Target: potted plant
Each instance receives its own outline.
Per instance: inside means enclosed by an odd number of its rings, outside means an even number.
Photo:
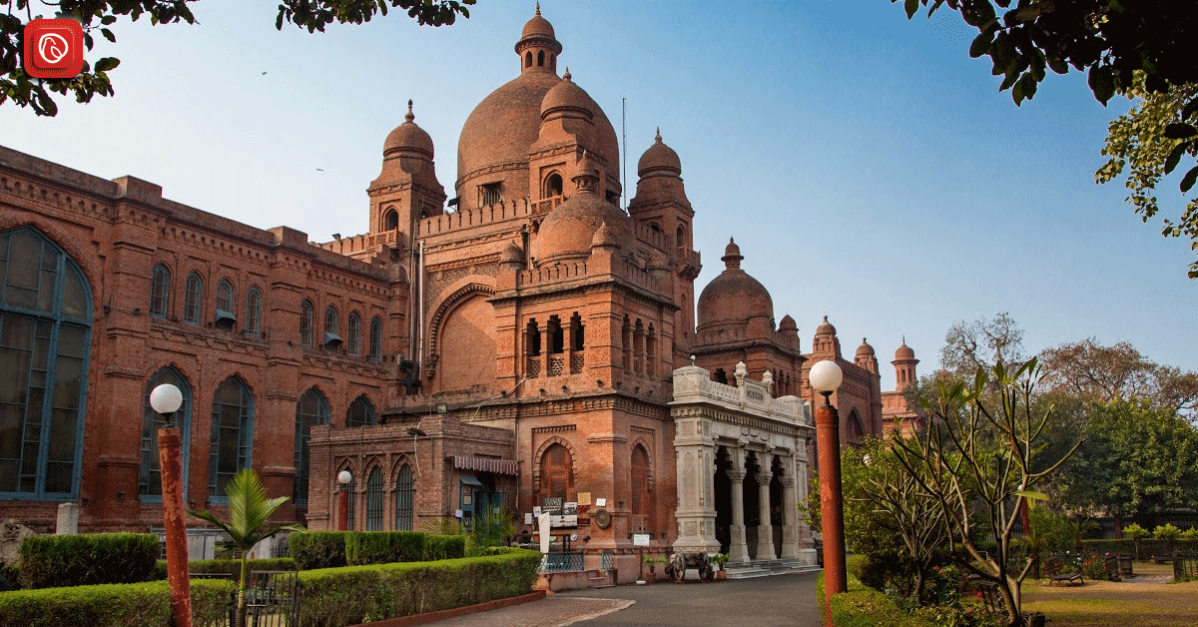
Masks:
[[[727,580],[727,572],[724,567],[729,558],[729,554],[720,553],[710,558],[710,561],[716,569],[715,576],[716,580]]]
[[[663,558],[656,558],[645,555],[642,555],[642,563],[648,566],[648,571],[644,576],[646,582],[650,584],[655,582],[656,577],[655,568],[655,564],[663,564],[667,561]]]

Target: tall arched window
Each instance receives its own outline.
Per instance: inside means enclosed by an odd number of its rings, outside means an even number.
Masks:
[[[240,469],[252,467],[253,398],[248,388],[237,377],[224,380],[214,394],[212,409],[209,471],[209,495],[215,501],[223,502],[226,496],[225,491],[226,484]]]
[[[532,53],[530,52],[526,52],[525,59],[525,67],[532,67]]]
[[[676,246],[681,247],[685,246],[686,238],[686,232],[684,226],[678,225],[676,232]]]
[[[323,343],[326,348],[336,348],[342,343],[342,339],[339,334],[339,318],[337,309],[330,305],[326,310],[324,324],[324,334]]]
[[[856,409],[853,409],[850,413],[846,425],[848,433],[847,437],[847,441],[854,444],[861,443],[865,433],[862,421]]]
[[[182,441],[180,449],[182,460],[182,482],[185,498],[189,466],[191,401],[191,388],[185,378],[176,370],[168,367],[158,371],[147,382],[143,399],[143,414],[142,418],[139,481],[138,493],[142,501],[161,501],[161,489],[160,466],[157,431],[166,424],[159,413],[154,411],[149,402],[150,392],[160,384],[173,384],[183,393],[183,403],[174,415],[172,422],[178,427]]]
[[[197,274],[193,272],[186,278],[185,288],[184,321],[191,324],[199,324],[202,316],[203,279]]]
[[[245,330],[246,334],[256,337],[261,336],[262,298],[261,292],[256,287],[252,287],[247,291],[246,302],[246,315]]]
[[[398,213],[393,209],[387,211],[384,217],[384,229],[388,231],[395,231],[398,227]]]
[[[236,317],[234,313],[234,292],[232,284],[227,280],[221,280],[218,284],[216,294],[215,325],[219,328],[226,330],[231,330],[236,322]]]
[[[159,318],[163,318],[167,317],[169,306],[170,284],[170,272],[164,264],[156,264],[152,271],[152,277],[150,307],[149,315]]]
[[[541,473],[542,495],[546,497],[567,497],[569,490],[572,486],[572,462],[570,454],[566,447],[560,444],[553,444],[544,453],[541,462]]]
[[[356,476],[351,476],[351,482],[347,484],[346,489],[349,493],[348,498],[348,514],[346,520],[347,530],[351,531],[355,531],[355,525],[357,498],[355,485],[357,478]]]
[[[414,476],[410,466],[405,463],[399,471],[396,482],[396,530],[409,531],[413,529],[414,497],[415,491]]]
[[[309,484],[310,432],[313,426],[330,423],[330,410],[327,400],[315,389],[309,389],[300,399],[296,407],[295,462],[296,473],[293,500],[297,507],[306,507],[308,503]]]
[[[366,531],[383,531],[384,491],[382,473],[379,467],[375,466],[368,475],[366,501],[367,508]]]
[[[366,426],[378,424],[377,415],[372,405],[365,396],[361,396],[353,401],[347,412],[346,425],[348,427]]]
[[[633,450],[631,458],[631,506],[633,515],[645,515],[650,509],[650,497],[648,489],[649,461],[647,452],[643,446],[637,445]]]
[[[309,347],[313,346],[314,320],[314,308],[310,301],[305,300],[301,305],[300,324],[300,329],[301,339],[303,346]]]
[[[382,324],[379,318],[376,317],[371,320],[369,344],[369,358],[373,361],[381,361],[382,351]]]
[[[350,355],[356,356],[360,354],[361,328],[361,320],[358,312],[352,312],[347,323],[348,347],[348,351]]]
[[[552,173],[546,180],[544,193],[544,197],[548,197],[561,196],[563,193],[563,181],[561,175],[557,173]]]
[[[33,228],[21,228],[0,234],[0,499],[43,500],[74,500],[78,496],[92,313],[91,291],[78,266],[64,252]]]

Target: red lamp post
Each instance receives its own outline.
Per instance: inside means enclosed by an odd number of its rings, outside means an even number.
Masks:
[[[173,417],[182,404],[183,398],[181,391],[173,384],[162,384],[152,390],[150,396],[151,407],[162,416],[166,424],[157,431],[159,452],[168,581],[171,592],[171,604],[174,627],[191,627],[191,605],[188,569],[188,554],[184,516],[181,457],[181,438],[178,428],[172,424]]]
[[[352,474],[347,470],[342,470],[337,477],[339,485],[338,524],[338,530],[343,531],[348,531],[349,501],[349,485],[352,480]]]
[[[809,374],[809,381],[814,390],[824,396],[824,403],[816,412],[817,445],[820,482],[820,497],[824,560],[827,627],[833,627],[831,611],[831,599],[833,595],[847,590],[843,520],[843,497],[842,490],[838,411],[830,404],[830,395],[840,386],[843,376],[841,369],[832,361],[821,361],[813,366]]]

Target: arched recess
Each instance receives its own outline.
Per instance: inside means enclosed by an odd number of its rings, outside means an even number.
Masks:
[[[629,449],[630,453],[635,450],[637,446],[643,447],[647,457],[647,475],[646,473],[647,488],[650,492],[654,489],[655,467],[655,462],[653,453],[654,449],[650,441],[642,436],[637,436],[631,443]]]
[[[373,458],[366,466],[366,531],[384,531],[384,515],[387,489],[384,480],[384,473],[382,467],[377,458]]]
[[[359,472],[353,462],[344,458],[337,467],[331,478],[330,485],[334,485],[333,504],[333,512],[339,512],[339,491],[341,487],[337,480],[341,471],[349,471],[352,479],[345,488],[348,492],[348,512],[346,529],[354,532],[357,504],[356,485],[360,483]],[[334,516],[334,523],[339,524],[339,520]]]
[[[653,528],[654,510],[649,482],[649,454],[647,448],[639,444],[633,447],[630,457],[630,500],[631,512],[634,517],[645,516],[644,528]]]
[[[865,429],[859,413],[856,408],[852,408],[849,413],[845,423],[846,435],[846,440],[851,444],[860,444],[867,433]]]
[[[487,300],[491,288],[472,284],[458,290],[439,309],[433,320],[434,350],[439,357],[434,375],[434,389],[439,391],[464,390],[479,386],[487,388],[493,387],[496,375],[495,364],[495,327],[494,308]]]
[[[443,334],[442,330],[444,317],[462,301],[476,295],[489,296],[494,294],[494,290],[491,286],[471,282],[455,289],[438,304],[429,320],[429,349],[431,353],[437,353],[439,349],[439,340]]]
[[[314,385],[304,393],[297,403],[296,412],[295,447],[295,460],[296,474],[293,492],[293,501],[296,507],[306,507],[309,499],[309,462],[310,452],[309,445],[311,428],[318,425],[327,424],[331,421],[331,410],[326,396]]]
[[[573,444],[568,440],[559,436],[551,436],[538,447],[533,459],[533,487],[534,491],[539,492],[542,487],[542,470],[545,453],[555,445],[559,445],[565,448],[569,456],[571,477],[576,475],[576,469],[577,451]]]
[[[157,370],[148,378],[143,399],[143,414],[142,421],[138,494],[141,501],[160,502],[162,497],[160,461],[158,443],[158,429],[166,425],[161,415],[154,411],[149,402],[150,394],[158,385],[171,384],[179,389],[183,397],[183,403],[171,419],[178,428],[181,438],[180,454],[181,460],[181,480],[186,501],[189,471],[191,430],[194,402],[191,385],[178,367],[172,364]]]

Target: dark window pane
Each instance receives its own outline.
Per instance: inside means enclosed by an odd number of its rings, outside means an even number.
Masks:
[[[13,492],[17,491],[19,474],[18,470],[19,466],[19,461],[8,459],[0,458],[0,491],[5,492]]]
[[[57,361],[55,377],[55,385],[53,397],[53,404],[56,409],[77,410],[80,402],[82,363],[81,359],[60,357]]]
[[[55,290],[55,271],[51,270],[42,270],[40,284],[44,287],[38,291],[38,311],[46,313],[53,313]]]
[[[89,316],[86,293],[81,275],[78,271],[69,270],[65,273],[62,312],[64,317],[80,320],[87,320]]]
[[[64,462],[69,464],[73,462],[77,435],[76,425],[78,413],[74,410],[60,409],[55,409],[52,413],[49,448],[49,460],[56,462]]]

